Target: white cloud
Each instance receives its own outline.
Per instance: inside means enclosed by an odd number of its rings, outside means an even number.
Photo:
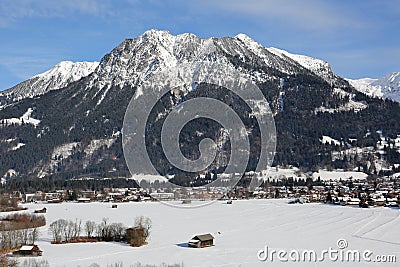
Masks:
[[[277,23],[289,24],[295,28],[299,28],[309,30],[320,30],[327,31],[336,30],[344,27],[359,28],[364,26],[364,22],[353,14],[342,5],[333,5],[323,1],[313,0],[306,0],[302,1],[296,0],[288,0],[282,1],[266,0],[262,1],[254,0],[249,0],[245,1],[239,0],[222,0],[218,1],[212,0],[203,0],[199,5],[210,8],[215,8],[229,12],[233,12],[249,16],[253,16],[260,20],[267,20],[271,19]]]
[[[61,18],[70,16],[78,13],[93,16],[101,16],[109,14],[107,6],[110,4],[110,1],[82,0],[55,1],[43,0],[22,0],[18,1],[12,0],[2,0],[0,7],[0,27],[5,27],[9,26],[14,22],[20,19],[29,18]]]

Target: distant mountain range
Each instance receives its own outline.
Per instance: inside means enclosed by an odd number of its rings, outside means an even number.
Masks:
[[[121,130],[126,107],[142,82],[172,67],[189,75],[211,71],[212,63],[216,62],[227,67],[221,78],[231,77],[233,69],[252,80],[260,89],[268,101],[274,115],[278,137],[277,150],[274,165],[292,165],[308,170],[323,168],[363,169],[373,173],[376,156],[361,155],[345,157],[343,153],[352,147],[374,147],[381,137],[376,131],[380,131],[384,137],[393,138],[400,134],[400,107],[398,103],[371,97],[376,95],[360,93],[360,89],[334,73],[327,62],[302,55],[295,55],[276,48],[266,48],[243,33],[234,37],[214,38],[201,38],[189,33],[174,36],[167,31],[149,30],[137,38],[126,39],[98,62],[61,62],[51,69],[0,93],[0,174],[7,173],[20,178],[50,177],[54,179],[67,179],[84,176],[99,177],[130,176],[122,152]],[[149,156],[162,174],[180,172],[168,163],[159,144],[161,127],[167,113],[184,101],[199,96],[213,97],[225,102],[238,112],[250,132],[253,152],[247,170],[254,169],[260,148],[258,127],[243,102],[224,88],[216,88],[212,85],[202,84],[194,90],[183,89],[165,96],[153,111],[160,116],[153,120],[149,119]],[[199,154],[197,145],[204,136],[214,139],[221,145],[216,161],[208,171],[220,170],[229,158],[229,140],[222,134],[220,125],[199,120],[183,129],[181,141],[183,155],[196,158]],[[324,136],[338,141],[333,143],[321,142]],[[388,89],[382,84],[382,92]]]
[[[349,83],[353,86],[359,91],[373,97],[378,97],[393,100],[400,103],[400,72],[394,72],[382,78],[378,79],[366,78],[354,80],[348,79]]]

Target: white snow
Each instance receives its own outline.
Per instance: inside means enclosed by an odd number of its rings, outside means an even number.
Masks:
[[[321,143],[326,144],[331,144],[332,142],[336,145],[340,145],[340,141],[339,141],[328,136],[323,136],[321,140],[320,139]]]
[[[136,174],[131,178],[133,178],[140,184],[141,181],[145,181],[150,183],[158,180],[160,182],[167,182],[168,180],[167,178],[160,175],[141,174]]]
[[[378,79],[369,78],[365,78],[354,80],[350,79],[346,79],[355,89],[361,92],[373,97],[386,98],[391,99],[395,101],[400,102],[400,72],[394,72],[382,78]]]
[[[278,49],[279,48],[269,47],[271,48],[267,48],[268,51],[274,54],[283,58],[287,57],[295,61],[305,68],[320,76],[328,82],[331,82],[333,78],[335,78],[336,75],[332,72],[330,65],[326,62],[322,60],[303,55],[295,54],[290,53],[284,50]]]
[[[353,110],[354,112],[358,112],[368,107],[368,106],[366,103],[360,102],[355,101],[350,99],[350,100],[343,105],[340,106],[336,108],[327,108],[323,106],[319,107],[320,108],[315,109],[315,112],[326,112],[333,113],[343,111],[348,111]]]
[[[13,169],[10,169],[1,177],[0,182],[2,184],[6,184],[7,180],[6,178],[8,177],[12,177],[18,175],[18,172]]]
[[[333,181],[343,179],[341,180],[346,180],[350,178],[354,180],[364,180],[366,179],[368,175],[362,172],[350,171],[333,171],[319,170],[318,172],[314,172],[313,175],[313,179],[316,180],[319,176],[321,180],[326,181],[332,180]]]
[[[81,143],[77,142],[70,142],[72,143],[67,143],[59,146],[54,149],[52,153],[50,162],[44,165],[41,170],[38,174],[38,178],[42,178],[53,171],[52,170],[63,160],[66,159],[71,156],[75,147]]]
[[[28,109],[21,117],[17,118],[13,118],[5,119],[1,120],[2,123],[11,124],[22,125],[20,124],[26,123],[34,125],[36,127],[41,121],[37,119],[32,118],[31,115],[33,111],[33,109],[32,108],[28,108]]]
[[[400,213],[399,209],[379,208],[364,209],[318,204],[288,205],[286,199],[274,200],[244,200],[234,201],[232,205],[227,205],[223,202],[196,209],[187,209],[173,208],[156,202],[126,203],[119,203],[117,209],[111,209],[111,203],[95,203],[79,204],[73,203],[51,204],[28,204],[29,212],[46,207],[46,215],[47,225],[40,228],[41,237],[37,243],[43,252],[41,259],[48,261],[50,266],[88,266],[95,263],[105,267],[119,262],[128,267],[138,262],[145,264],[182,263],[186,266],[240,266],[244,267],[267,266],[294,266],[286,262],[262,262],[257,259],[257,252],[267,246],[271,249],[300,250],[312,249],[319,252],[330,247],[337,250],[337,240],[343,238],[347,241],[349,250],[370,250],[375,255],[394,255],[400,260],[400,232],[398,228],[400,221]],[[61,218],[88,220],[93,220],[99,223],[103,217],[108,217],[111,222],[119,222],[131,227],[136,217],[141,215],[151,217],[153,224],[148,245],[136,248],[120,243],[90,243],[55,245],[50,244],[51,238],[48,232],[50,223]],[[215,237],[215,246],[201,249],[195,249],[179,246],[189,241],[195,234],[210,233]],[[327,260],[321,263],[296,262],[295,266],[339,266],[337,262]],[[381,263],[340,262],[340,266],[382,266]]]
[[[94,154],[93,153],[103,146],[105,146],[108,148],[112,147],[111,146],[117,139],[115,136],[114,138],[104,139],[97,139],[91,140],[89,144],[84,150],[85,156],[83,160],[83,166],[85,169],[88,165],[90,161],[90,157]]]
[[[43,82],[48,83],[54,80],[56,76],[57,81],[57,85],[51,89],[59,89],[74,81],[76,81],[82,78],[87,76],[95,70],[100,62],[82,62],[62,61],[56,65],[51,69],[43,73],[37,75],[31,78],[36,78],[36,77],[40,78]]]
[[[31,98],[45,93],[52,90],[60,89],[71,83],[89,75],[97,68],[99,62],[80,62],[62,61],[49,70],[45,72],[38,74],[27,80],[5,91],[0,93],[2,95],[13,98],[13,100],[20,100],[26,98]]]
[[[269,170],[267,173],[267,178],[273,179],[277,179],[279,180],[285,178],[289,178],[291,177],[296,179],[300,178],[304,179],[306,178],[304,174],[296,167],[289,168],[273,167],[269,169]]]
[[[10,149],[13,150],[17,150],[22,147],[26,145],[27,144],[22,143],[18,143],[17,145]]]

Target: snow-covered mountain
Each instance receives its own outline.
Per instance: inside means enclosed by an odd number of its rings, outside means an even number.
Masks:
[[[71,83],[87,76],[95,70],[99,63],[97,62],[80,62],[62,61],[49,70],[40,74],[36,75],[29,79],[11,88],[0,93],[0,97],[2,97],[9,101],[15,101],[44,94],[49,91],[59,89],[65,87]]]
[[[239,34],[232,38],[201,38],[189,33],[173,35],[168,31],[154,30],[148,30],[137,38],[127,39],[109,53],[100,62],[79,62],[63,61],[44,73],[39,74],[11,88],[0,93],[0,106],[13,101],[44,94],[49,91],[59,89],[93,73],[86,82],[86,88],[94,87],[99,89],[95,96],[99,96],[98,103],[101,103],[111,87],[116,86],[121,88],[125,86],[133,86],[150,77],[152,73],[161,71],[172,67],[192,72],[197,68],[192,63],[217,62],[223,65],[234,66],[225,55],[238,57],[242,60],[248,60],[256,58],[259,64],[265,65],[286,74],[294,74],[302,67],[312,72],[332,84],[340,80],[332,71],[329,64],[321,60],[306,56],[292,54],[286,51],[275,48],[266,48],[245,34]],[[201,58],[210,53],[214,51],[214,58]],[[267,76],[256,75],[255,80],[267,79]],[[207,63],[204,67],[207,72]]]
[[[320,141],[325,135],[337,140],[345,140],[356,137],[362,138],[371,129],[387,131],[400,128],[398,106],[393,103],[374,101],[357,92],[348,82],[333,73],[328,63],[310,57],[291,54],[283,50],[265,47],[244,34],[239,34],[233,37],[213,38],[202,38],[190,33],[174,35],[167,31],[150,30],[135,38],[126,39],[101,59],[100,63],[61,63],[49,71],[34,77],[2,93],[0,97],[14,100],[13,104],[4,106],[0,116],[0,174],[14,168],[23,177],[44,177],[48,175],[56,175],[61,178],[90,174],[100,177],[129,174],[123,155],[121,133],[124,114],[132,96],[139,97],[151,89],[138,86],[143,82],[158,77],[158,73],[172,69],[180,74],[172,77],[186,81],[188,77],[202,77],[215,71],[214,67],[219,66],[217,78],[223,81],[231,77],[238,78],[237,74],[253,81],[266,98],[274,115],[278,133],[277,163],[312,168],[321,165],[331,167],[331,153],[326,153],[327,145]],[[243,117],[255,141],[259,140],[257,125],[243,102],[225,88],[206,83],[198,85],[184,83],[183,87],[166,94],[161,104],[154,107],[149,123],[150,135],[157,141],[160,128],[168,113],[182,101],[200,96],[212,97],[223,101]],[[220,144],[226,145],[219,126],[205,127],[203,121],[197,121],[187,129],[181,144],[188,156],[194,157],[198,154],[197,138],[205,134]],[[152,141],[149,148],[149,157],[156,159],[161,170],[167,171],[171,169],[157,143]],[[253,153],[248,165],[255,166],[258,153]],[[375,117],[379,112],[384,115]],[[256,143],[254,150],[259,151]],[[15,101],[24,97],[24,101]]]
[[[352,86],[359,91],[373,97],[377,97],[382,98],[391,99],[397,102],[400,102],[400,72],[394,72],[384,77],[379,79],[365,78],[355,80],[347,79]]]
[[[289,58],[297,62],[302,66],[307,69],[311,71],[325,80],[331,84],[332,80],[337,79],[338,77],[332,70],[330,64],[322,60],[314,58],[304,55],[293,54],[288,52],[287,51],[272,47],[271,47],[267,50],[283,58]]]
[[[94,87],[102,89],[102,97],[104,98],[110,87],[116,86],[121,88],[125,86],[133,86],[150,77],[153,72],[160,72],[171,67],[189,72],[193,75],[197,68],[195,64],[201,64],[205,69],[202,71],[207,71],[212,62],[218,62],[222,65],[231,66],[233,65],[227,56],[235,56],[243,60],[255,58],[268,66],[279,70],[288,74],[296,72],[299,66],[295,61],[284,59],[273,54],[260,44],[244,34],[240,34],[232,38],[201,38],[189,33],[174,35],[167,31],[153,30],[148,30],[139,37],[132,39],[127,39],[103,58],[100,63],[98,68],[89,79],[88,83],[88,87]]]

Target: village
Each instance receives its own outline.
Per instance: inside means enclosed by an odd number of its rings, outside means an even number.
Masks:
[[[318,202],[332,204],[358,206],[365,208],[378,206],[393,207],[399,207],[400,201],[400,176],[393,175],[371,180],[364,178],[355,178],[351,177],[325,180],[317,179],[298,180],[290,176],[280,176],[278,180],[271,176],[259,186],[251,190],[248,186],[238,185],[228,192],[225,187],[197,186],[199,187],[163,188],[158,182],[152,187],[146,189],[137,187],[131,188],[104,188],[100,190],[73,190],[61,189],[50,192],[39,191],[26,193],[15,191],[11,193],[3,193],[2,199],[9,199],[9,203],[49,203],[74,202],[78,203],[101,202],[135,202],[158,201],[182,201],[182,204],[188,204],[191,200],[208,201],[212,200],[229,201],[241,199],[272,199],[281,198],[288,199],[288,203],[299,203]]]
[[[172,203],[181,207],[190,206],[191,202],[200,203],[204,201],[214,201],[230,206],[242,205],[247,202],[254,204],[258,202],[264,203],[270,199],[296,209],[301,209],[309,203],[322,203],[318,206],[338,205],[362,208],[373,208],[385,211],[399,209],[400,199],[400,177],[394,176],[374,179],[346,177],[350,173],[343,173],[343,178],[327,180],[323,173],[315,179],[307,179],[303,180],[289,174],[294,174],[297,170],[282,175],[283,170],[278,170],[279,175],[271,176],[259,186],[251,190],[248,186],[238,185],[226,194],[226,188],[220,187],[202,186],[190,188],[166,189],[155,182],[157,186],[149,189],[137,188],[103,188],[103,190],[72,190],[60,189],[53,192],[38,192],[23,193],[19,192],[5,193],[1,196],[1,206],[13,207],[17,210],[28,209],[20,213],[6,213],[15,215],[2,216],[0,221],[3,226],[11,225],[14,220],[15,231],[5,228],[1,231],[3,241],[10,240],[1,245],[10,245],[10,249],[6,250],[12,259],[36,257],[42,258],[43,253],[49,256],[49,250],[55,249],[48,244],[53,245],[71,243],[98,243],[100,247],[105,242],[127,243],[134,247],[146,246],[152,224],[149,218],[141,216],[137,217],[133,226],[126,226],[119,222],[111,221],[105,217],[111,211],[101,213],[103,218],[96,221],[83,219],[68,220],[56,216],[61,216],[63,207],[70,207],[75,210],[95,205],[96,209],[125,210],[129,207],[133,208],[137,206],[142,209],[157,202]],[[190,231],[185,234],[186,241],[175,245],[179,247],[189,248],[204,248],[220,245],[214,241],[219,238],[220,232],[212,232]],[[48,238],[53,241],[42,242],[36,229],[46,224],[43,215],[49,216],[53,219],[48,222]],[[21,219],[15,214],[26,214]],[[29,225],[17,224],[30,221]],[[251,172],[248,177],[255,176]],[[58,214],[52,214],[59,209]],[[25,235],[26,239],[21,238]]]

